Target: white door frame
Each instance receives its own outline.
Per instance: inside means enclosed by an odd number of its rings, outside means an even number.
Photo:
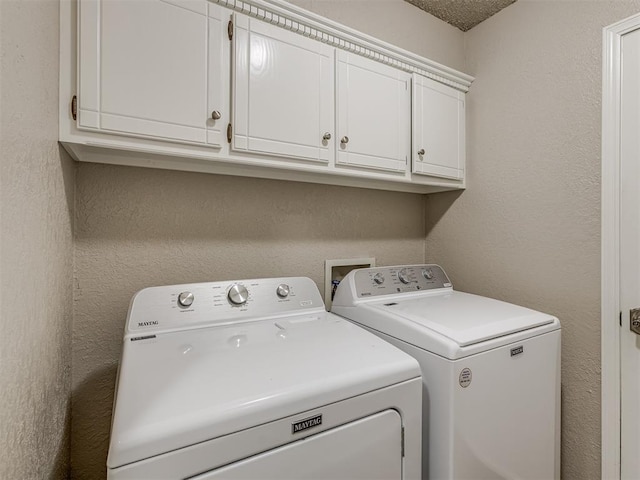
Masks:
[[[621,470],[620,407],[621,400],[620,329],[620,257],[619,252],[620,236],[620,126],[621,70],[621,42],[624,35],[640,27],[640,13],[603,29],[603,85],[602,108],[602,176],[601,301],[601,371],[602,479],[619,479]]]

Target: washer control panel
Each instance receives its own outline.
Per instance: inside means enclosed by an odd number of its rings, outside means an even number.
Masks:
[[[379,267],[355,270],[353,273],[356,292],[358,297],[360,298],[437,289],[452,288],[452,284],[444,271],[440,266],[433,264],[417,265],[386,267]]]
[[[155,287],[146,288],[137,293],[132,300],[127,321],[127,333],[139,335],[166,330],[176,330],[202,326],[251,321],[267,316],[295,313],[310,313],[314,310],[324,311],[324,305],[317,286],[311,279],[303,277],[287,277],[281,278],[242,280]]]

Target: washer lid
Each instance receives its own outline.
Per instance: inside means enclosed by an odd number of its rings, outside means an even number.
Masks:
[[[398,316],[411,322],[418,326],[426,327],[424,334],[431,337],[435,334],[446,337],[461,347],[468,346],[499,337],[553,323],[556,319],[549,315],[526,308],[497,300],[456,291],[444,294],[430,295],[404,300],[398,300],[372,305],[373,308],[381,309],[388,315]],[[406,338],[402,325],[390,321],[384,324],[384,332],[413,344],[421,341],[415,338]]]
[[[108,462],[108,467],[113,468],[278,419],[420,376],[419,366],[413,358],[364,330],[327,312],[308,314],[247,323],[152,335],[148,337],[126,337],[119,375]]]

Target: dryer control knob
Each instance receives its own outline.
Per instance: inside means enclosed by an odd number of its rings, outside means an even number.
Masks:
[[[378,285],[379,285],[383,284],[385,280],[384,276],[380,273],[376,273],[373,278],[374,282]]]
[[[410,280],[407,272],[406,269],[401,269],[398,273],[398,277],[400,281],[404,284],[406,284],[410,283]]]
[[[182,307],[189,307],[193,304],[194,298],[194,296],[192,292],[184,291],[186,292],[181,292],[178,297],[178,304]]]
[[[229,290],[227,296],[229,302],[235,305],[242,305],[246,303],[248,299],[249,294],[247,288],[242,285],[238,284],[234,284]]]
[[[290,287],[286,284],[280,284],[277,288],[276,292],[278,297],[283,299],[289,296],[290,291]]]

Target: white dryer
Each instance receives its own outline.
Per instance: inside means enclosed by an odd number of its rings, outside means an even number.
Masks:
[[[307,479],[407,479],[420,477],[421,433],[421,381],[419,365],[412,357],[340,317],[326,312],[316,284],[308,278],[292,277],[154,287],[137,292],[130,305],[118,378],[107,467],[108,479]]]
[[[444,271],[436,264],[361,269],[350,272],[340,283],[333,301],[332,311],[362,326],[412,355],[419,361],[423,375],[423,476],[432,480],[493,479],[520,479],[543,480],[560,479],[560,323],[553,316],[492,299],[455,291]]]

